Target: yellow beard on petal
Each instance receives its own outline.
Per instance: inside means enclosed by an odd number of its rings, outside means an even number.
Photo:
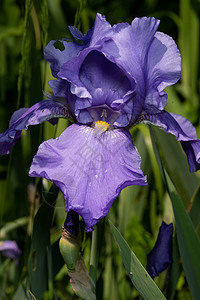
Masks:
[[[108,123],[104,121],[96,121],[94,124],[94,129],[99,131],[104,132],[110,129],[110,127],[109,123]]]

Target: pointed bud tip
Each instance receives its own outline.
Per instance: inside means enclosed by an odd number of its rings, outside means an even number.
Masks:
[[[68,268],[68,269],[73,270],[75,269],[75,267],[77,259],[80,249],[80,243],[81,245],[80,239],[79,237],[75,237],[71,235],[63,228],[62,237],[60,238],[59,245],[61,254]]]

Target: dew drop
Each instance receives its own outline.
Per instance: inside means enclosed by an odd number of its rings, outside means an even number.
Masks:
[[[98,178],[98,175],[96,173],[95,178]]]

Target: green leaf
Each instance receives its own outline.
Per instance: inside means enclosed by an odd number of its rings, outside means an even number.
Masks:
[[[184,271],[191,291],[194,299],[197,300],[199,299],[200,291],[200,262],[199,258],[200,248],[200,241],[193,224],[187,212],[186,211],[180,198],[170,187],[170,193],[173,206],[176,224],[176,228],[179,247],[180,254],[182,261]]]
[[[27,282],[27,278],[25,278],[19,286],[12,299],[15,300],[31,300],[35,298],[33,296],[32,298],[30,297],[34,295],[30,295],[29,291],[28,293]]]
[[[113,233],[114,237],[119,249],[120,254],[124,264],[125,268],[128,273],[131,280],[133,284],[138,291],[142,298],[148,300],[153,300],[157,299],[162,300],[166,299],[160,290],[155,283],[148,274],[147,272],[137,258],[130,248],[127,243],[118,230],[111,222],[109,219],[109,223]]]
[[[188,164],[186,156],[183,152],[181,147],[179,143],[175,138],[175,137],[170,134],[164,132],[155,126],[150,126],[150,130],[154,151],[161,171],[162,173],[162,166],[159,164],[163,164],[167,172],[177,191],[185,205],[187,206],[199,184],[199,180],[195,174],[189,172]],[[159,162],[160,158],[158,157],[159,155],[157,148],[159,148],[161,155],[162,162]]]
[[[189,213],[191,219],[193,223],[195,228],[199,225],[200,221],[200,200],[199,202],[200,196],[200,185],[199,185],[191,201],[192,205],[191,209]]]
[[[29,44],[28,41],[29,23],[30,18],[31,6],[31,0],[26,0],[25,3],[25,14],[24,21],[23,36],[21,54],[22,55],[21,62],[19,68],[19,73],[17,87],[18,91],[17,108],[21,107],[20,106],[20,101],[22,90],[23,78],[25,70],[25,65],[27,61],[28,63],[28,58],[30,50]]]
[[[56,200],[58,192],[58,188],[53,185],[46,196],[44,201],[40,207],[35,217],[33,231],[32,242],[30,254],[28,263],[29,273],[30,277],[31,291],[35,296],[38,300],[41,299],[44,293],[48,288],[48,277],[47,254],[47,247],[49,243],[50,229],[52,221],[54,211],[54,207]]]
[[[186,196],[182,190],[181,199],[176,192],[177,185],[172,182],[173,178],[164,169],[154,138],[154,131],[151,130],[152,141],[160,169],[168,192],[172,202],[174,212],[176,228],[179,249],[180,255],[182,262],[183,267],[192,295],[194,299],[199,299],[200,291],[200,262],[199,258],[200,248],[200,241],[195,229],[199,222],[199,218],[198,213],[200,209],[199,202],[199,186],[194,195],[191,202],[193,205],[189,215],[186,210],[183,204]],[[176,282],[181,270],[177,266],[178,253],[176,253],[176,257],[175,266],[176,269],[173,275],[176,277]],[[171,290],[168,288],[168,293],[172,296],[176,288],[171,286]],[[189,183],[191,183],[188,176],[188,183],[184,181],[188,188],[188,192],[191,192]],[[180,159],[176,156],[177,161]],[[180,169],[183,167],[180,165]],[[174,280],[173,286],[175,282]]]
[[[199,81],[198,77],[199,67],[199,21],[198,14],[196,10],[193,6],[193,2],[197,2],[196,4],[198,7],[198,1],[182,0],[180,2],[180,11],[181,25],[179,28],[179,45],[182,58],[182,76],[180,90],[183,95],[187,101],[185,102],[187,110],[190,115],[189,119],[193,122],[199,120],[199,113],[198,111],[199,103],[198,91]]]
[[[1,26],[0,24],[0,40],[1,42],[5,39],[12,36],[21,36],[21,35],[23,31],[23,26],[22,21],[19,25],[14,27],[15,26]]]
[[[166,298],[169,300],[173,300],[176,291],[176,287],[180,276],[182,271],[182,265],[180,259],[180,255],[179,251],[177,238],[177,234],[175,234],[174,238],[173,236],[172,247],[172,258],[173,262],[171,268],[168,285],[167,288],[166,294]]]

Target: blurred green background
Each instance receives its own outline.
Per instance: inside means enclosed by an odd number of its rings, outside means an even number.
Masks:
[[[199,122],[200,108],[199,92],[200,88],[199,37],[200,23],[200,1],[194,0],[167,1],[157,0],[79,0],[1,0],[0,5],[0,132],[6,131],[10,117],[15,110],[21,107],[28,107],[43,99],[43,91],[49,91],[48,82],[52,77],[49,66],[43,59],[43,48],[50,40],[70,37],[68,25],[75,25],[85,34],[92,26],[97,12],[105,15],[107,20],[112,24],[120,22],[131,22],[135,17],[152,16],[161,20],[159,30],[173,37],[180,49],[182,60],[182,78],[175,86],[167,88],[168,98],[167,110],[180,114],[189,119],[197,129],[200,138],[200,126]],[[58,136],[69,123],[62,119],[55,127],[48,123],[37,126],[22,134],[21,138],[10,154],[0,158],[0,240],[15,239],[23,252],[18,264],[0,255],[0,299],[32,299],[29,292],[30,284],[30,270],[28,273],[28,259],[30,250],[34,216],[47,193],[49,182],[28,178],[28,171],[33,157],[41,141]],[[110,218],[123,235],[144,266],[146,265],[146,256],[155,243],[159,227],[163,219],[168,222],[174,220],[171,204],[162,179],[151,142],[150,134],[147,127],[141,125],[131,130],[135,143],[142,157],[142,166],[144,173],[148,175],[148,187],[130,187],[123,190],[119,198],[114,203],[109,214]],[[102,231],[97,288],[98,299],[113,300],[139,299],[137,291],[133,288],[129,279],[126,274],[109,228],[107,222],[102,222]],[[190,174],[186,159],[177,141],[172,137],[156,130],[154,134],[157,141],[163,163],[186,208],[194,201],[200,180],[198,174]],[[49,249],[53,249],[51,253],[51,258],[45,253],[49,271],[49,263],[53,264],[53,271],[49,278],[49,272],[44,279],[44,287],[48,289],[44,296],[45,299],[78,299],[73,293],[70,287],[66,268],[62,268],[63,262],[57,250],[57,243],[65,216],[63,196],[59,193],[51,221],[48,230],[50,230]],[[171,299],[192,299],[185,275],[180,267],[179,274],[172,291],[169,291]],[[89,261],[91,233],[85,235],[82,250],[87,266]],[[162,287],[162,277],[158,283]],[[199,233],[199,221],[196,226]],[[38,186],[38,192],[34,190]]]

